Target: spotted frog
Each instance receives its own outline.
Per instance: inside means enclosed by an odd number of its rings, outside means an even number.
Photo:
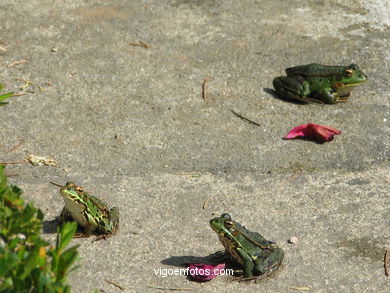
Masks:
[[[253,232],[247,229],[239,223],[233,220],[229,214],[225,213],[218,217],[216,217],[210,220],[210,226],[217,234],[221,242],[225,248],[225,255],[228,256],[243,267],[243,276],[247,278],[255,276],[264,277],[277,270],[280,266],[284,257],[284,253],[282,249],[278,247],[275,242],[267,240],[257,232]]]
[[[312,63],[313,64],[304,65],[288,68],[286,70],[287,77],[276,77],[273,81],[273,85],[278,96],[289,99],[298,100],[304,102],[316,102],[330,104],[335,104],[339,102],[346,102],[348,99],[352,90],[367,81],[367,76],[362,72],[357,64],[352,64],[348,66],[329,66]]]

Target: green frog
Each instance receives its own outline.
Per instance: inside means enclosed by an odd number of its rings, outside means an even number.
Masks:
[[[278,96],[285,98],[297,100],[305,102],[316,102],[330,104],[334,104],[347,101],[351,91],[357,86],[367,81],[367,77],[359,68],[358,64],[352,64],[348,66],[328,66],[312,63],[313,64],[304,65],[288,68],[286,70],[287,77],[276,77],[273,81],[273,85]]]
[[[237,222],[232,220],[230,215],[224,212],[220,217],[216,217],[210,220],[210,226],[218,235],[221,242],[225,248],[225,256],[228,256],[243,267],[243,276],[246,278],[256,276],[255,278],[264,277],[277,270],[280,266],[284,257],[284,253],[282,249],[278,247],[276,243],[267,240],[257,232],[252,232]]]
[[[68,182],[63,186],[53,182],[50,183],[61,187],[60,194],[64,200],[65,206],[62,211],[60,218],[61,222],[72,220],[76,222],[85,229],[83,234],[80,234],[84,237],[89,237],[94,231],[101,235],[97,238],[106,238],[116,232],[119,225],[119,209],[116,207],[109,209],[106,203],[96,197],[91,195],[81,187],[72,182]]]

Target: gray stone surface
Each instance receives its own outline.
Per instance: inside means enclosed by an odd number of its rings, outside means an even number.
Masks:
[[[7,169],[11,182],[22,186],[26,197],[43,210],[48,221],[58,216],[63,204],[56,187],[49,184],[49,180],[63,183],[71,179],[111,204],[120,207],[121,225],[117,235],[105,241],[91,242],[93,238],[73,240],[80,245],[81,267],[70,275],[70,282],[75,292],[90,292],[95,288],[110,292],[123,292],[104,280],[110,280],[125,287],[127,291],[157,291],[147,287],[190,288],[195,291],[290,292],[292,287],[310,287],[312,292],[386,292],[390,282],[384,275],[383,254],[390,245],[389,216],[389,150],[390,4],[386,1],[333,0],[329,1],[208,1],[204,0],[84,1],[0,1],[0,42],[6,50],[0,51],[1,82],[6,83],[6,89],[28,94],[10,99],[8,105],[1,108],[0,161],[20,161],[30,154],[49,156],[58,160],[60,167],[21,165],[9,165]],[[223,249],[217,237],[208,225],[209,218],[228,211],[236,220],[280,244],[286,254],[282,270],[273,277],[257,283],[241,283],[224,276],[203,284],[193,282],[183,276],[158,277],[153,270],[182,268],[182,263]],[[274,77],[283,74],[286,67],[313,62],[346,65],[357,62],[369,78],[369,83],[353,91],[349,102],[335,105],[305,105],[279,100],[269,93]],[[310,122],[332,126],[344,131],[330,143],[318,144],[308,141],[285,141],[281,139],[292,127]],[[262,126],[252,125],[234,116],[233,110],[257,122]],[[202,82],[208,78],[206,101],[201,98]],[[44,235],[53,242],[55,238],[48,224]],[[299,237],[298,245],[286,244],[291,236]],[[139,41],[149,44],[149,48],[129,45]],[[33,83],[24,88],[23,80]],[[15,150],[7,151],[22,142]]]

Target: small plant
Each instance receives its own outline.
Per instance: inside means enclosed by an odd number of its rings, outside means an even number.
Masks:
[[[12,92],[7,93],[2,95],[0,95],[0,106],[7,104],[9,103],[7,102],[1,102],[4,100],[8,98],[13,96],[15,94]],[[0,91],[2,90],[4,86],[2,86],[4,85],[0,83]]]
[[[66,247],[72,239],[77,227],[77,223],[65,223],[58,231],[56,245],[49,247],[49,244],[40,237],[43,215],[41,211],[37,209],[30,203],[26,204],[21,197],[21,189],[16,186],[9,186],[3,172],[4,167],[0,164],[0,292],[70,292],[70,287],[67,283],[67,274],[74,268],[73,265],[77,258],[77,246],[66,249]]]

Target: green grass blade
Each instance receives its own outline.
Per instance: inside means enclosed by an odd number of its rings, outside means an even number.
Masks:
[[[9,92],[9,93],[1,95],[0,96],[0,101],[2,101],[13,96],[15,94],[13,92]]]

